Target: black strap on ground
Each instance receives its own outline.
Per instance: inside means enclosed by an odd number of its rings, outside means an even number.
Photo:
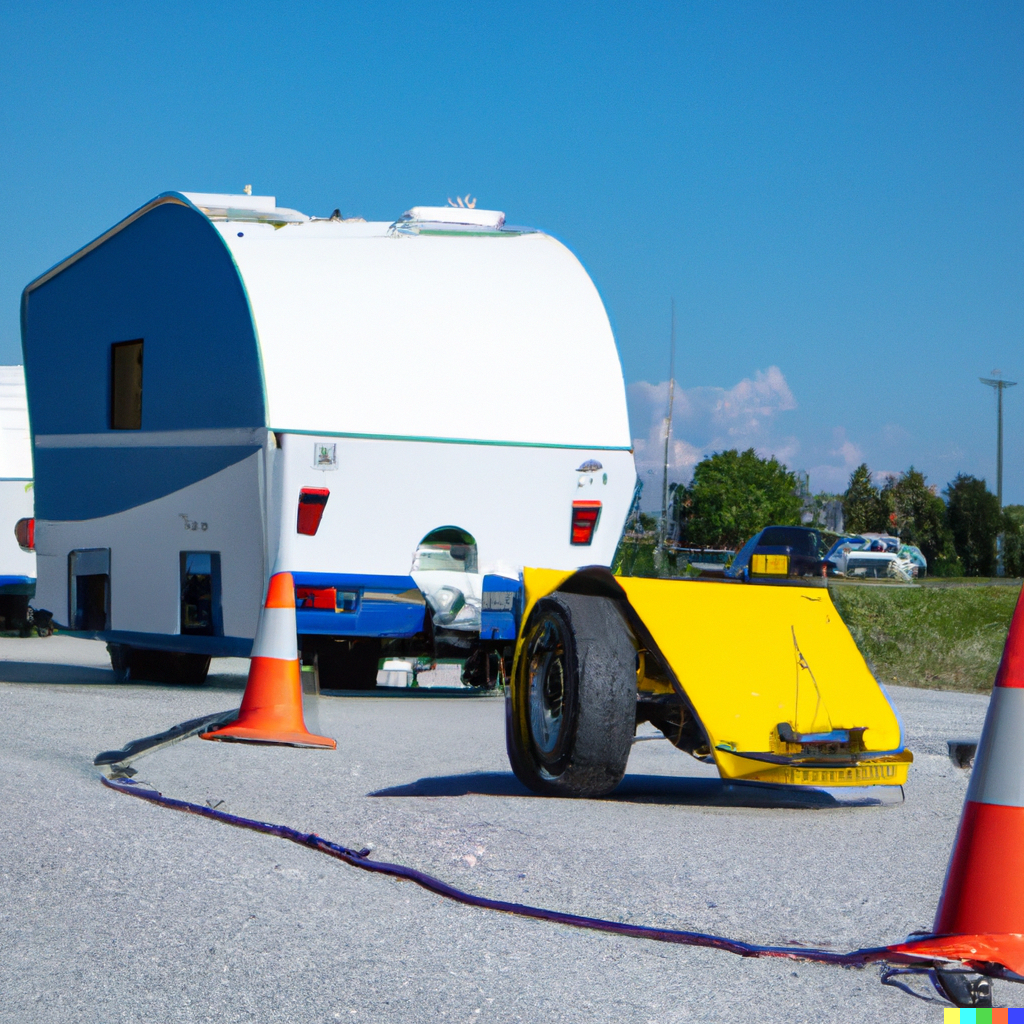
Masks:
[[[876,962],[924,968],[936,966],[886,947],[867,948],[844,953],[825,949],[796,946],[762,946],[703,933],[631,924],[583,916],[473,895],[452,886],[437,878],[407,866],[369,860],[369,849],[354,850],[329,841],[313,833],[304,833],[290,827],[250,819],[213,808],[167,797],[155,790],[127,779],[111,781],[103,777],[102,782],[110,788],[163,807],[193,814],[237,827],[278,837],[323,853],[362,870],[410,881],[433,893],[465,905],[591,930],[669,943],[718,949],[745,957],[770,957],[827,964],[848,968],[861,968]]]

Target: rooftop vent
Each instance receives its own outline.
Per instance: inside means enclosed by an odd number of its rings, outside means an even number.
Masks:
[[[310,220],[308,216],[292,209],[276,207],[276,197],[236,194],[181,193],[212,220],[226,220],[270,223],[279,226],[290,223],[301,223]]]
[[[502,211],[485,210],[472,208],[454,207],[417,206],[404,213],[400,221],[412,221],[424,223],[454,225],[462,227],[471,227],[498,230],[504,226],[505,215]]]

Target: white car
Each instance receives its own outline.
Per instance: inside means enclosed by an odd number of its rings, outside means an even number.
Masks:
[[[841,538],[835,542],[825,558],[837,573],[849,577],[878,578],[892,578],[905,582],[917,575],[917,568],[912,560],[902,555],[899,538],[877,533],[866,533],[855,537]]]

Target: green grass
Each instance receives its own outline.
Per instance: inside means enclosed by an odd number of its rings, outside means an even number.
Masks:
[[[860,649],[881,681],[928,688],[986,692],[991,688],[1018,595],[1020,585],[893,586],[845,584],[830,587],[831,596]]]

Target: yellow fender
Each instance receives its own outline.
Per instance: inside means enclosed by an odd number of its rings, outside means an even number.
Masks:
[[[684,701],[707,735],[709,753],[723,778],[796,785],[827,786],[903,785],[914,756],[904,748],[901,722],[879,683],[875,680],[824,586],[795,582],[756,584],[729,581],[615,577],[605,568],[590,568],[574,572],[524,569],[524,604],[517,659],[530,612],[537,600],[561,589],[597,593],[616,598],[632,632],[640,656],[637,682],[639,695],[675,692]]]

